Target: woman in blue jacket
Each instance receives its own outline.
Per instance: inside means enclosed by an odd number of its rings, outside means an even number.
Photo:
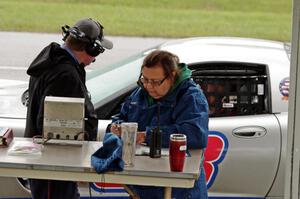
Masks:
[[[138,122],[138,128],[137,143],[150,143],[150,131],[157,126],[157,122],[158,102],[160,106],[160,128],[162,132],[162,147],[169,147],[170,134],[177,133],[184,133],[187,137],[187,145],[188,149],[201,149],[205,148],[207,144],[208,128],[208,103],[203,93],[197,84],[191,78],[191,72],[185,64],[179,63],[179,58],[175,55],[169,52],[160,50],[156,50],[151,53],[145,58],[141,69],[141,73],[139,79],[139,87],[127,98],[122,107],[117,119],[126,122]],[[207,198],[207,193],[204,170],[201,164],[200,171],[201,173],[193,188],[188,189],[180,188],[172,188],[172,198],[180,199],[189,198]],[[163,198],[163,188],[159,187],[141,186],[129,186],[143,199],[152,198]],[[117,127],[113,122],[111,128],[111,132],[119,134]]]

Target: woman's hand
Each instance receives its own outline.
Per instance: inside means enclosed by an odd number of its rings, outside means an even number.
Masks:
[[[137,132],[136,140],[136,144],[140,144],[144,142],[145,142],[146,138],[146,132],[144,131],[142,132]]]
[[[110,129],[111,132],[116,135],[120,137],[121,137],[121,126],[120,124],[112,123]],[[141,144],[141,143],[145,142],[146,138],[146,132],[144,131],[142,132],[137,132],[136,139],[136,144]]]
[[[110,129],[111,132],[118,136],[121,136],[121,125],[120,124],[112,123]]]

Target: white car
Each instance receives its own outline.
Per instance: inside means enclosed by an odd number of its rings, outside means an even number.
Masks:
[[[206,172],[207,184],[210,197],[222,198],[226,197],[235,198],[284,198],[284,188],[285,154],[287,134],[287,119],[290,59],[289,45],[281,42],[243,38],[209,37],[201,37],[170,41],[136,55],[116,64],[89,72],[87,79],[87,85],[92,97],[99,119],[99,139],[101,139],[107,125],[110,121],[111,116],[118,112],[121,104],[126,96],[137,86],[136,82],[139,76],[141,63],[146,55],[154,49],[163,49],[177,54],[182,62],[187,63],[193,72],[193,78],[201,87],[205,93],[210,106],[210,117],[209,126],[210,132],[208,146],[206,151],[204,164]],[[22,95],[27,87],[27,83],[17,82],[5,82],[9,85],[0,84],[0,127],[9,127],[13,129],[16,136],[23,136],[25,124],[26,108],[20,101],[26,102],[26,93]],[[26,179],[0,178],[0,198],[30,198],[26,185]],[[92,197],[105,197],[114,198],[127,197],[122,188],[118,185],[98,183],[92,183]],[[89,190],[87,184],[81,182],[80,191],[82,197],[89,197]],[[105,190],[104,194],[100,193]]]

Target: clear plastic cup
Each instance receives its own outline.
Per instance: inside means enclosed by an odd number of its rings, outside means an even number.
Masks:
[[[134,166],[135,155],[136,137],[138,124],[136,123],[127,122],[125,123],[121,123],[121,138],[123,142],[122,153],[122,158],[124,162],[125,166],[130,167],[130,166]]]

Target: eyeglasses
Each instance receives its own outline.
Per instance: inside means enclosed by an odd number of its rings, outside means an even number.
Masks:
[[[161,80],[148,79],[143,76],[142,75],[139,79],[140,82],[145,85],[146,84],[151,84],[151,86],[156,87],[160,86],[167,78],[167,76]]]

